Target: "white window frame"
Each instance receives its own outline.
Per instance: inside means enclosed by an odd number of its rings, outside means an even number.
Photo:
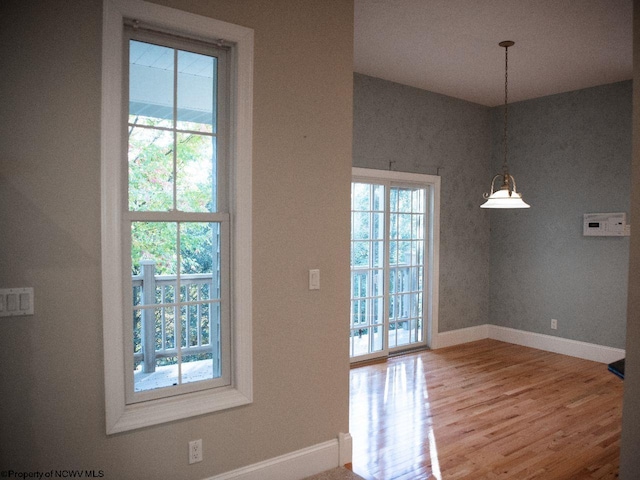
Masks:
[[[425,251],[425,258],[429,268],[425,269],[424,307],[423,314],[426,325],[424,329],[425,335],[425,345],[429,348],[433,348],[438,334],[439,290],[439,253],[440,231],[440,203],[441,177],[433,175],[352,167],[352,182],[361,181],[367,183],[377,183],[384,184],[387,188],[394,183],[428,188],[428,196],[427,203],[430,209],[426,212],[428,221],[425,227],[428,241]],[[353,357],[349,361],[355,363],[379,357],[381,352],[372,354]],[[385,339],[383,355],[388,355],[389,351],[386,337]],[[406,346],[394,348],[393,352],[403,350]],[[385,296],[388,296],[387,286],[385,286]],[[418,345],[414,344],[414,348]]]
[[[106,433],[111,434],[186,418],[251,403],[253,399],[252,364],[252,289],[251,208],[253,35],[252,29],[137,0],[103,0],[102,84],[101,169],[101,216],[103,321]],[[163,31],[210,42],[223,41],[231,47],[230,159],[231,267],[231,385],[132,404],[126,404],[126,356],[131,353],[125,344],[125,306],[122,284],[129,273],[123,271],[124,245],[122,227],[123,178],[122,141],[123,36],[125,19],[134,19]]]

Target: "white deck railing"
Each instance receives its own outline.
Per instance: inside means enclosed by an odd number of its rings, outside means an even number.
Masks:
[[[214,287],[212,274],[180,274],[180,288],[177,275],[155,275],[155,261],[141,261],[141,274],[132,276],[132,291],[134,302],[134,364],[142,364],[142,371],[147,374],[155,371],[157,359],[189,355],[213,354],[214,370],[219,359],[215,351],[218,351],[219,323],[214,312],[220,300],[213,298]],[[140,322],[136,322],[136,312],[140,312]]]

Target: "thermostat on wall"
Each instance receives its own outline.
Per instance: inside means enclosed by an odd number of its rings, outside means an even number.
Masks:
[[[630,236],[630,227],[626,222],[626,213],[622,212],[620,213],[598,213],[584,214],[583,231],[584,236]]]

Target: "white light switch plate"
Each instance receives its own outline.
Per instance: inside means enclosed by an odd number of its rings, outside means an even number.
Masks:
[[[18,288],[0,289],[0,317],[32,315],[34,315],[34,289],[30,287],[28,288]]]
[[[309,271],[309,290],[319,290],[320,288],[320,270],[318,269],[312,269],[310,270]]]

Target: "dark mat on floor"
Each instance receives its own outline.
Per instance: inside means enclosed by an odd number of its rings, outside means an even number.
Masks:
[[[608,365],[608,370],[610,371],[624,380],[625,359],[621,359]]]

